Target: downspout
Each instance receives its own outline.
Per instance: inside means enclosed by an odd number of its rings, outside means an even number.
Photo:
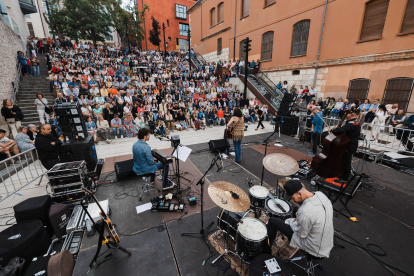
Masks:
[[[203,25],[202,24],[202,13],[203,15],[202,10],[202,2],[200,5],[200,17],[201,21],[200,28],[201,40],[203,38],[202,29]]]
[[[235,16],[234,25],[234,39],[233,37],[234,42],[233,57],[233,61],[237,61],[235,59],[236,41],[235,39],[236,35],[236,24],[237,20],[236,22],[237,10],[237,0],[235,0],[235,11],[234,18]]]
[[[318,50],[316,63],[315,68],[314,85],[316,85],[316,79],[318,67],[319,59],[320,55],[320,51],[322,42],[324,27],[326,15],[328,0],[325,1],[325,6],[323,19],[321,31],[319,45]]]

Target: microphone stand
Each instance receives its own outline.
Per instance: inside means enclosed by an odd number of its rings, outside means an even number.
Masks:
[[[204,174],[199,180],[196,185],[201,185],[201,228],[199,232],[185,232],[180,235],[202,235],[206,242],[207,242],[205,235],[206,231],[206,230],[210,228],[214,222],[214,221],[209,224],[206,228],[204,228],[203,213],[203,209],[204,201],[203,199],[204,195],[204,191],[205,177],[210,170],[214,167],[219,159],[218,157],[214,157],[212,161],[209,168],[207,170]],[[211,253],[211,250],[209,246],[210,251]]]
[[[267,153],[267,149],[268,143],[271,137],[276,133],[277,129],[280,129],[278,128],[280,127],[276,128],[276,125],[274,131],[269,137],[268,137],[265,139],[263,143],[265,143],[265,150],[264,157],[266,157]],[[263,185],[264,171],[264,164],[262,167],[261,184],[260,183],[261,187]]]

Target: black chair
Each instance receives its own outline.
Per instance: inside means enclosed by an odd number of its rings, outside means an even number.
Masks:
[[[302,255],[303,256],[292,258],[285,261],[295,265],[302,269],[306,272],[308,276],[316,276],[315,269],[317,267],[321,270],[323,270],[323,266],[318,262],[325,259],[324,257],[316,257],[301,249],[300,251]],[[306,259],[306,267],[302,266],[297,263],[299,261],[303,259]]]

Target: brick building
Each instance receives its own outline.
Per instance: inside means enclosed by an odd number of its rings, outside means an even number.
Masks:
[[[149,32],[152,28],[152,21],[151,17],[153,17],[158,21],[161,26],[161,33],[160,37],[161,41],[159,49],[164,50],[164,39],[162,31],[162,23],[165,23],[166,28],[165,31],[165,39],[167,43],[167,50],[188,49],[187,31],[189,26],[189,19],[187,13],[187,9],[191,7],[196,1],[194,0],[159,0],[155,1],[147,0],[136,0],[134,1],[140,11],[145,4],[149,6],[150,10],[146,15],[146,19],[143,27],[145,31],[146,37],[141,43],[142,49],[147,50],[158,49],[149,40]]]
[[[414,99],[411,95],[414,81],[414,0],[283,0],[200,0],[188,10],[192,33],[191,46],[208,61],[227,60],[238,60],[243,54],[243,40],[247,37],[252,40],[252,49],[249,53],[249,60],[261,60],[260,68],[275,83],[286,80],[290,85],[315,85],[320,97],[330,96],[355,99],[370,99],[379,98],[386,103],[398,103],[409,112],[414,112]]]

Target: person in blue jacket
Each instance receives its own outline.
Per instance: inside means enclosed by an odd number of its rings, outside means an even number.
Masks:
[[[312,131],[311,142],[313,146],[311,151],[308,151],[308,154],[312,157],[314,157],[317,153],[317,147],[320,142],[320,137],[323,127],[324,122],[323,121],[322,117],[323,119],[322,111],[321,113],[319,107],[315,106],[312,110]]]

